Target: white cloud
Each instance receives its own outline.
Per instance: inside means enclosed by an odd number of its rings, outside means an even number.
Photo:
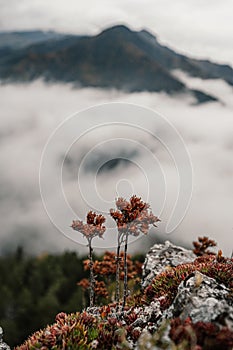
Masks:
[[[231,254],[233,225],[232,218],[232,209],[233,205],[232,194],[233,185],[232,144],[233,123],[232,114],[232,89],[221,81],[203,81],[176,73],[192,87],[202,86],[207,91],[217,94],[225,103],[211,103],[200,106],[191,106],[189,99],[172,98],[162,94],[139,93],[129,94],[113,91],[106,91],[98,89],[73,89],[68,85],[47,85],[38,81],[28,85],[8,85],[0,86],[0,93],[2,102],[0,114],[1,172],[0,177],[1,189],[0,196],[2,205],[0,210],[1,220],[1,248],[12,247],[23,243],[27,248],[34,251],[75,249],[76,245],[62,236],[49,221],[41,202],[38,181],[39,164],[43,148],[47,139],[56,126],[68,116],[79,110],[101,103],[113,101],[135,103],[155,109],[167,117],[183,137],[191,156],[194,172],[194,190],[190,208],[182,223],[169,239],[177,239],[189,243],[199,235],[206,234],[217,240],[227,254]],[[117,182],[123,178],[128,179],[134,187],[134,191],[145,196],[147,191],[147,185],[141,171],[135,167],[123,168],[113,171],[110,176],[102,175],[97,178],[97,186],[102,197],[110,201],[117,191]],[[177,185],[175,170],[165,152],[156,144],[139,132],[132,135],[137,139],[154,150],[166,174],[168,194],[171,201],[175,198]],[[65,193],[76,211],[84,215],[87,208],[76,194],[75,184],[72,177],[65,177]],[[101,138],[105,139],[116,135],[116,130],[105,132],[99,132],[84,138],[79,151],[81,155]],[[159,199],[163,189],[159,178],[155,177],[150,189],[150,196],[153,209],[157,211]],[[68,227],[72,218],[65,216],[65,208],[60,207],[54,197],[54,207],[58,214],[64,218],[64,225]],[[54,179],[53,166],[48,171],[47,177],[50,199],[54,196],[52,191]],[[143,165],[148,175],[153,174],[153,170],[150,156],[145,156]],[[161,230],[166,224],[170,208],[168,204],[162,215]],[[60,151],[65,140],[61,140],[60,148],[54,150],[54,155],[51,159],[51,165],[61,155]],[[94,178],[88,173],[83,179],[84,189],[90,189],[90,182]],[[115,155],[113,146],[103,147],[103,153]],[[132,132],[124,129],[121,135],[124,138],[131,138]],[[120,188],[127,193],[132,190],[125,182]],[[85,121],[91,125],[91,116]],[[85,128],[84,124],[79,128]],[[135,159],[140,160],[137,155]]]

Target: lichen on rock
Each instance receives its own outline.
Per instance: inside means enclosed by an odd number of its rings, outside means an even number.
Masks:
[[[146,256],[145,261],[143,265],[142,282],[142,287],[145,288],[152,282],[154,278],[162,272],[165,271],[171,267],[175,267],[178,265],[190,262],[194,260],[196,256],[192,251],[179,246],[173,244],[169,241],[165,241],[165,244],[156,244],[152,246]]]
[[[178,316],[183,321],[189,317],[193,323],[202,322],[214,322],[227,325],[233,332],[233,308],[231,305],[231,299],[229,299],[230,289],[223,285],[216,282],[216,280],[198,272],[200,271],[195,271],[195,273],[190,275],[189,278],[182,282],[181,283],[178,289],[177,295],[172,304],[164,313],[161,319],[161,321],[166,318],[171,319]]]

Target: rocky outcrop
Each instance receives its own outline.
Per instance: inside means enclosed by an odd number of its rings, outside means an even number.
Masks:
[[[93,349],[106,350],[116,349],[157,350],[233,350],[233,300],[232,296],[233,286],[233,259],[225,258],[220,254],[209,254],[196,258],[191,251],[174,245],[168,241],[163,244],[157,244],[152,247],[146,257],[143,268],[142,291],[140,295],[131,295],[128,301],[128,305],[123,312],[118,310],[115,303],[106,306],[89,308],[80,313],[68,315],[61,313],[56,317],[56,323],[33,335],[22,345],[16,350],[28,350],[35,346],[40,347],[62,349],[68,346],[77,349],[82,345],[82,349],[87,350]]]
[[[152,247],[150,249],[146,256],[145,261],[143,265],[142,282],[142,288],[147,287],[151,283],[154,278],[162,272],[165,271],[171,267],[175,267],[181,264],[188,263],[194,260],[196,256],[195,256],[193,252],[182,247],[174,245],[170,241],[166,241],[165,244],[156,244]]]
[[[180,284],[177,295],[172,304],[163,314],[157,323],[155,332],[151,333],[148,326],[143,329],[135,347],[136,350],[159,350],[163,349],[170,350],[177,349],[186,350],[233,350],[233,316],[232,297],[230,297],[231,290],[222,284],[217,283],[215,279],[206,276],[197,271]]]
[[[172,267],[179,266],[176,271],[178,275],[186,271],[187,275],[182,276],[182,281],[178,286],[176,295],[169,308],[160,313],[161,317],[158,318],[153,327],[154,332],[152,332],[149,326],[144,327],[136,345],[136,350],[140,350],[151,349],[155,350],[164,349],[170,350],[174,349],[217,350],[233,350],[233,301],[232,297],[233,275],[233,259],[222,259],[223,265],[213,256],[209,256],[199,259],[200,263],[196,265],[197,270],[193,271],[195,255],[192,252],[181,247],[176,246],[167,241],[165,244],[157,244],[153,246],[147,254],[143,268],[143,274],[142,285],[144,288],[153,285],[153,280],[156,276],[161,277],[162,273],[168,271]],[[216,275],[219,280],[227,273],[229,278],[223,280],[228,282],[228,287],[224,284],[198,271],[199,268],[207,273],[216,270]],[[158,298],[154,298],[151,303],[154,309],[154,303],[161,300],[167,293]],[[187,273],[190,267],[192,272]],[[205,267],[205,258],[207,262]]]
[[[217,283],[215,279],[206,276],[197,271],[190,275],[189,278],[180,284],[176,298],[168,310],[163,315],[162,319],[178,317],[183,321],[189,317],[190,317],[193,323],[200,322],[214,322],[226,325],[233,331],[233,313],[232,300],[230,296],[231,291],[222,284]]]

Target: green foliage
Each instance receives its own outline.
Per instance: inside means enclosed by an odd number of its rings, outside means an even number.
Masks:
[[[81,313],[72,314],[68,315],[64,313],[61,313],[57,315],[55,323],[38,332],[34,333],[24,344],[16,348],[16,350],[30,350],[38,348],[47,347],[44,349],[73,349],[86,350],[96,348],[99,350],[124,349],[130,349],[129,344],[126,338],[127,331],[122,322],[115,317],[111,317],[111,308],[106,306],[101,309],[98,317],[95,316],[85,311]],[[128,319],[126,324],[130,324],[130,319]]]
[[[63,253],[62,255],[51,255],[45,254],[38,257],[26,257],[20,247],[14,254],[0,258],[0,274],[1,278],[0,299],[0,324],[4,330],[4,340],[12,347],[22,343],[29,335],[53,322],[55,317],[61,310],[67,313],[79,311],[88,304],[88,292],[86,300],[84,297],[83,288],[77,286],[77,282],[88,277],[88,271],[83,269],[83,259],[78,257],[76,253],[70,252]],[[116,275],[114,274],[105,280],[109,292],[109,296],[114,295],[115,289],[114,280]],[[96,334],[97,330],[90,328],[90,337],[96,338]],[[97,296],[99,301],[104,305],[107,301],[106,297]],[[132,257],[132,261],[143,261],[144,257],[141,255],[136,258]],[[98,261],[103,261],[104,257],[99,257]],[[128,271],[132,274],[131,266]],[[97,256],[93,257],[97,262]],[[129,261],[130,266],[134,263]]]
[[[64,313],[59,313],[56,318],[56,323],[50,326],[47,326],[44,330],[34,333],[30,339],[21,346],[15,349],[27,350],[31,350],[39,348],[50,349],[65,349],[90,350],[90,339],[88,333],[88,326],[79,318],[79,314],[75,314],[67,315]]]
[[[1,278],[0,299],[0,324],[4,330],[4,340],[11,346],[22,343],[26,338],[30,334],[52,322],[57,314],[62,310],[68,313],[82,309],[82,290],[76,285],[77,281],[87,276],[87,272],[83,271],[82,263],[82,259],[78,257],[76,253],[67,252],[61,255],[43,255],[39,257],[26,257],[21,249],[17,249],[19,250],[14,254],[0,258],[0,274]]]

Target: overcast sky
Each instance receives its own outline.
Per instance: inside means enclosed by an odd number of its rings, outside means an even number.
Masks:
[[[82,33],[97,33],[103,28],[120,23],[126,24],[135,29],[147,28],[153,33],[158,35],[160,41],[184,53],[197,57],[208,58],[218,62],[229,63],[233,66],[233,51],[232,47],[233,31],[232,21],[233,5],[233,0],[162,0],[68,0],[0,0],[0,30],[49,29],[65,32]]]

